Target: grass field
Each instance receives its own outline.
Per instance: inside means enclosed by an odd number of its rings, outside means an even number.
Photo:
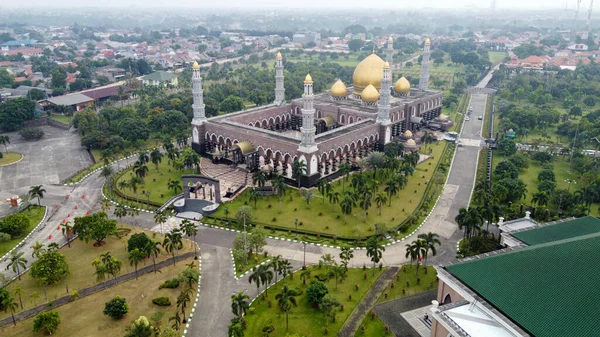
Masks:
[[[93,247],[93,242],[87,243],[79,240],[73,241],[70,248],[66,246],[59,250],[64,255],[72,273],[65,279],[70,292],[90,287],[97,284],[94,274],[94,268],[90,265],[91,261],[108,251],[116,258],[123,262],[121,274],[134,272],[134,267],[129,264],[126,250],[128,238],[135,233],[146,232],[148,236],[154,240],[162,242],[163,236],[159,234],[128,225],[119,225],[132,230],[128,235],[120,239],[116,237],[110,237],[105,240],[106,244],[100,247]],[[28,272],[22,275],[20,281],[16,281],[5,287],[12,293],[14,288],[18,286],[24,290],[23,299],[25,310],[35,306],[30,301],[30,295],[36,292],[39,296],[37,306],[46,302],[43,288]],[[67,295],[64,281],[60,283],[46,287],[48,301]],[[154,282],[154,278],[174,277],[175,275],[164,271],[159,274],[148,274],[146,282]],[[126,284],[135,284],[131,288],[137,288],[141,291],[151,289],[144,283],[131,281]],[[186,239],[183,248],[178,254],[195,251]],[[157,257],[157,262],[168,259],[172,256],[161,248],[161,254]],[[153,264],[151,259],[147,259],[137,267],[138,268]],[[8,317],[10,313],[2,312],[0,318]],[[102,297],[102,304],[109,297]],[[181,266],[185,264],[180,262],[176,265]],[[23,256],[27,259],[31,259],[31,256]],[[153,297],[148,297],[148,302]],[[78,311],[82,308],[78,306]],[[137,316],[131,318],[137,319]]]
[[[18,161],[23,157],[22,154],[18,153],[10,152],[2,152],[3,157],[1,158],[0,159],[0,166],[3,166],[12,164]]]
[[[65,124],[69,125],[72,121],[73,120],[73,116],[69,116],[56,114],[52,114],[51,119],[59,122]]]
[[[497,63],[495,62],[502,61],[507,55],[507,53],[505,52],[488,52],[489,58],[492,63]]]
[[[45,211],[45,206],[32,205],[29,211],[25,210],[22,212],[29,217],[29,226],[22,236],[13,238],[8,241],[0,243],[0,256],[2,256],[8,252],[14,247],[26,236],[32,231],[35,226],[37,226],[42,219],[44,215]]]
[[[430,67],[430,81],[429,79],[430,86],[435,86],[443,89],[444,88],[450,88],[455,74],[464,71],[464,66],[459,64],[442,63],[444,64],[431,64]],[[410,67],[403,67],[396,71],[398,78],[404,76],[412,80],[411,85],[416,88],[422,67],[416,62]],[[436,81],[444,82],[442,86],[436,86]],[[396,79],[396,73],[394,77]]]
[[[193,262],[193,258],[178,262],[176,266],[170,265],[161,269],[161,273],[150,273],[129,281],[125,282],[59,307],[52,311],[60,313],[61,323],[57,332],[53,335],[58,337],[65,336],[91,337],[102,336],[123,336],[127,327],[131,326],[132,322],[140,316],[146,316],[154,326],[169,325],[168,318],[172,316],[177,309],[175,304],[178,295],[184,289],[182,285],[177,289],[158,289],[159,285],[166,280],[175,277],[185,269],[187,264]],[[120,296],[126,299],[129,306],[129,312],[123,318],[116,320],[103,314],[105,303],[116,296]],[[27,336],[42,336],[42,334],[33,334],[32,330],[34,317],[18,323],[16,327],[11,324],[0,329],[0,335],[8,337]],[[151,299],[160,296],[165,296],[170,298],[172,305],[167,307],[162,307],[152,304]],[[154,323],[151,318],[158,313],[161,318]],[[29,300],[26,293],[24,301],[29,308]],[[194,299],[196,295],[193,293],[190,297]],[[188,308],[186,314],[190,313]]]
[[[253,254],[251,255],[253,256],[248,258],[248,265],[245,264],[245,261],[241,260],[241,261],[236,260],[234,261],[235,265],[235,269],[236,277],[239,277],[247,271],[269,259],[271,258],[269,256],[265,257],[264,254]]]
[[[256,301],[251,306],[255,311],[246,315],[247,325],[245,336],[263,336],[261,329],[268,325],[273,325],[276,330],[268,336],[273,337],[281,337],[286,336],[285,319],[285,314],[279,311],[275,297],[281,290],[283,285],[287,283],[288,287],[304,292],[297,299],[298,307],[292,307],[289,312],[289,335],[296,334],[300,336],[315,336],[322,335],[326,326],[330,335],[335,336],[354,308],[377,279],[382,272],[378,269],[373,277],[371,270],[349,269],[347,278],[336,287],[334,278],[324,283],[329,290],[329,294],[337,299],[344,308],[337,312],[335,323],[330,318],[327,323],[322,311],[311,306],[306,299],[305,292],[310,282],[308,279],[307,284],[303,286],[299,271],[294,274],[292,279],[281,280],[269,289],[269,296],[266,300]],[[316,266],[311,266],[307,268],[311,271],[311,280],[315,280],[315,276],[325,272],[325,266],[321,270]],[[249,291],[256,290],[249,287]],[[271,301],[272,307],[267,304]],[[358,291],[355,286],[358,285]]]
[[[181,176],[184,174],[192,174],[196,173],[196,169],[179,171],[174,169],[168,162],[168,158],[163,157],[162,161],[158,166],[158,172],[155,165],[150,162],[147,165],[149,170],[147,175],[144,179],[144,186],[138,187],[137,196],[140,200],[148,200],[148,197],[144,193],[148,190],[150,193],[149,200],[161,204],[177,194],[169,189],[167,184],[169,180],[174,180],[181,181]],[[128,169],[116,182],[116,185],[118,189],[120,181],[128,181],[134,174],[132,169]],[[136,198],[136,194],[131,190],[126,188],[124,189],[119,189],[122,193],[132,198]],[[135,161],[137,158],[131,158],[130,162]]]
[[[344,223],[344,216],[338,204],[334,205],[325,200],[315,188],[316,197],[312,199],[308,208],[304,199],[296,189],[291,189],[283,199],[282,213],[279,212],[279,202],[277,196],[271,196],[259,199],[254,208],[254,202],[250,202],[247,190],[234,200],[226,203],[218,209],[214,216],[225,218],[224,208],[228,207],[231,217],[235,217],[235,212],[246,203],[255,210],[252,215],[255,223],[272,224],[287,227],[293,232],[295,228],[294,221],[298,219],[300,229],[333,234],[340,236],[366,236],[374,234],[374,224],[384,224],[387,228],[391,228],[404,220],[418,205],[424,193],[426,186],[425,182],[431,179],[445,145],[442,141],[431,146],[433,158],[419,164],[413,176],[409,176],[407,186],[392,198],[391,207],[387,205],[382,206],[381,215],[374,202],[368,210],[367,220],[364,221],[362,208],[354,207],[351,214],[347,216],[347,223]],[[343,195],[341,180],[333,182],[334,190]],[[345,189],[350,188],[350,177],[344,184]],[[380,184],[378,192],[384,193],[384,184]]]

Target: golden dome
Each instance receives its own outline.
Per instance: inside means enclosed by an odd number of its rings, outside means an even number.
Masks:
[[[389,36],[388,41],[388,43],[393,43],[393,39],[392,36]]]
[[[409,138],[413,136],[413,134],[410,130],[406,130],[404,133],[404,137]]]
[[[307,84],[312,84],[313,82],[312,78],[310,74],[306,74],[308,75],[305,77],[304,83]]]
[[[366,102],[377,102],[379,98],[379,91],[371,84],[370,84],[362,91],[361,95],[361,99]]]
[[[343,97],[347,96],[347,88],[345,84],[340,80],[337,80],[332,86],[330,92],[331,96],[334,97]]]
[[[276,55],[276,59],[282,59],[282,55],[279,51]]]
[[[394,85],[394,91],[400,93],[406,93],[410,92],[410,90],[411,86],[409,81],[403,76],[399,79],[398,79]]]
[[[383,69],[389,69],[390,67],[389,63],[386,61],[383,65]]]
[[[373,53],[360,62],[356,67],[353,74],[353,90],[355,94],[360,94],[369,84],[373,85],[377,89],[381,89],[381,80],[383,73],[383,69],[384,61],[380,57]]]
[[[405,144],[407,146],[416,146],[416,142],[412,139],[410,139],[406,141]]]
[[[194,61],[192,68],[195,70],[199,69],[200,67],[197,61]]]
[[[430,39],[428,38],[426,38],[425,43],[425,45],[430,45]]]

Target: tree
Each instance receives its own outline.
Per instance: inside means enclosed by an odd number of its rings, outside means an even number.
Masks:
[[[100,174],[101,177],[104,177],[108,187],[110,193],[112,193],[112,185],[110,181],[113,174],[114,174],[114,170],[112,166],[110,165],[106,165],[102,167]]]
[[[516,145],[514,141],[512,139],[508,138],[504,138],[498,142],[497,146],[499,151],[506,157],[510,156],[516,153],[517,151]]]
[[[127,333],[124,337],[151,337],[153,329],[148,319],[144,316],[140,316],[138,319],[133,322],[131,326],[127,328]]]
[[[323,282],[319,281],[312,281],[306,291],[306,300],[314,306],[318,306],[322,301],[325,296],[329,292],[327,288]]]
[[[197,246],[195,243],[195,237],[198,232],[198,229],[195,223],[192,222],[187,219],[185,219],[181,222],[180,227],[180,229],[188,238],[193,237],[194,240],[190,244],[194,247],[195,257],[196,259],[197,257],[196,252]]]
[[[334,209],[336,202],[337,204],[340,200],[340,193],[337,191],[333,192],[328,195],[329,201],[331,203],[332,207],[332,212],[334,212],[335,208]],[[343,182],[343,179],[342,180]]]
[[[17,98],[13,99],[10,99],[0,103],[0,129],[7,131],[12,131],[19,130],[24,122],[34,118],[35,108],[35,102],[27,98]]]
[[[311,277],[311,273],[310,269],[305,269],[300,273],[300,277],[301,277],[303,281],[303,285],[306,285],[306,279]]]
[[[7,265],[6,270],[7,270],[12,267],[13,272],[17,273],[18,279],[21,280],[20,275],[21,268],[25,270],[27,263],[27,259],[23,258],[24,252],[17,252],[13,250],[11,254],[9,262]]]
[[[181,317],[178,310],[177,310],[173,316],[169,318],[169,322],[173,321],[172,328],[178,331],[179,330],[182,323]]]
[[[169,180],[167,183],[167,185],[168,189],[173,190],[173,192],[176,196],[182,190],[181,181],[177,180]]]
[[[153,264],[155,273],[157,272],[155,259],[160,253],[160,247],[161,243],[158,241],[149,240],[144,248],[144,251],[147,255],[152,257]]]
[[[128,257],[130,264],[130,265],[134,266],[136,276],[136,280],[138,276],[137,271],[137,267],[140,261],[144,261],[145,255],[140,249],[136,248],[131,251],[129,251]]]
[[[350,260],[354,257],[353,252],[353,250],[348,246],[342,246],[341,249],[339,256],[341,261],[341,263],[345,270],[347,271],[347,267],[349,263]]]
[[[165,235],[162,245],[167,252],[171,253],[173,257],[173,262],[175,266],[175,254],[179,249],[183,248],[182,238],[181,233],[178,229],[173,229]]]
[[[325,317],[326,323],[328,326],[329,319],[330,317],[333,322],[335,322],[335,317],[337,312],[337,308],[341,305],[339,301],[334,297],[328,294],[324,297],[322,301],[319,305],[320,310],[322,311]]]
[[[249,308],[249,296],[244,293],[243,291],[239,291],[239,292],[231,296],[232,304],[232,310],[233,314],[239,317],[242,317],[246,312]]]
[[[249,282],[250,284],[255,283],[257,286],[257,295],[258,297],[259,288],[261,284],[266,284],[269,279],[269,274],[271,279],[272,279],[273,275],[273,271],[269,270],[269,266],[263,264],[256,267],[256,266],[252,268],[252,272],[249,278]]]
[[[59,313],[51,311],[49,312],[43,312],[37,315],[34,320],[33,325],[33,331],[36,332],[42,331],[43,332],[50,335],[56,333],[61,322],[61,318]]]
[[[280,175],[276,175],[272,180],[272,184],[273,188],[275,188],[277,195],[279,199],[279,211],[281,214],[282,210],[282,198],[286,195],[288,186],[285,183],[284,178]]]
[[[126,299],[119,296],[117,296],[105,303],[105,308],[103,312],[106,315],[114,319],[119,319],[129,312],[129,307],[126,301]]]
[[[99,212],[83,217],[75,217],[74,222],[73,231],[79,238],[87,243],[91,238],[95,241],[93,246],[98,247],[104,244],[104,240],[110,235],[115,235],[117,222],[108,218],[107,214],[103,212]]]
[[[463,236],[463,240],[466,239],[469,243],[468,248],[470,245],[470,240],[475,232],[479,233],[481,226],[483,222],[483,218],[477,209],[473,207],[468,209],[464,208],[460,208],[458,214],[455,218],[456,223],[457,223],[460,230],[464,230]]]
[[[16,296],[18,296],[21,309],[22,311],[23,309],[22,295],[26,294],[25,293],[24,290],[20,287],[19,286],[15,286],[13,290],[13,291]]]
[[[362,48],[364,44],[364,42],[360,39],[353,39],[348,42],[348,47],[351,51],[356,52]]]
[[[367,256],[371,258],[371,260],[373,263],[373,274],[374,276],[376,262],[378,264],[382,257],[382,252],[385,251],[385,247],[380,244],[376,236],[372,236],[367,240],[366,244]]]
[[[294,160],[292,164],[292,177],[297,180],[297,187],[300,188],[301,176],[307,173],[307,165],[305,161]]]
[[[348,196],[345,196],[343,200],[340,203],[340,207],[342,211],[344,214],[344,223],[347,223],[347,215],[352,213],[353,205],[354,207],[355,203],[354,199]]]
[[[186,323],[187,321],[185,311],[186,306],[187,308],[187,304],[190,300],[190,296],[191,288],[189,288],[186,290],[181,292],[179,296],[177,298],[177,305],[181,310],[183,318],[182,323]]]
[[[19,305],[14,301],[14,298],[9,296],[10,297],[5,298],[2,303],[2,307],[3,307],[5,312],[9,312],[10,311],[13,322],[13,323],[16,327],[16,321],[14,316],[14,312],[18,309]]]
[[[308,209],[310,205],[310,201],[315,197],[315,194],[313,190],[311,189],[303,189],[301,192],[303,197],[305,200],[307,209]]]
[[[44,287],[45,292],[45,286],[55,284],[64,279],[69,273],[69,267],[64,256],[56,251],[52,250],[49,250],[40,256],[40,258],[31,265],[31,276],[40,282]]]
[[[149,170],[145,163],[139,160],[134,163],[133,170],[136,176],[142,179],[148,174]]]
[[[287,285],[284,285],[280,293],[277,294],[275,298],[277,299],[279,309],[286,313],[286,331],[288,330],[289,324],[289,311],[292,306],[297,306],[296,297],[301,293],[294,289],[289,288]]]
[[[225,98],[220,104],[220,106],[219,110],[223,112],[231,112],[243,110],[244,108],[243,100],[240,98],[236,96],[230,95]]]
[[[5,146],[5,153],[7,150],[7,144],[10,144],[10,137],[7,135],[0,135],[0,144],[4,146]]]
[[[256,170],[252,175],[252,181],[253,185],[257,186],[261,188],[265,186],[265,183],[267,179],[265,172],[262,170]]]
[[[425,249],[424,253],[425,261],[424,265],[426,268],[427,264],[427,260],[429,251],[431,251],[433,257],[437,255],[436,245],[441,245],[441,243],[439,239],[439,235],[436,233],[429,232],[427,233],[423,233],[418,236],[418,238],[424,241],[425,245]]]
[[[32,256],[33,257],[39,258],[46,250],[44,248],[44,244],[42,244],[37,241],[36,242],[36,243],[30,247],[33,249]]]
[[[390,178],[386,183],[384,190],[388,195],[388,200],[389,202],[388,207],[391,207],[392,196],[396,195],[400,189],[397,180]]]
[[[43,187],[43,185],[35,185],[37,186],[32,186],[29,191],[28,194],[30,197],[31,198],[37,198],[38,202],[38,205],[41,205],[40,200],[42,198],[43,198],[46,191]]]
[[[373,178],[375,179],[377,175],[377,170],[384,167],[385,163],[385,157],[384,153],[380,152],[372,152],[367,158],[367,162],[370,169],[373,170]]]
[[[151,160],[154,165],[155,165],[157,172],[159,172],[159,166],[158,166],[162,161],[163,155],[158,148],[155,148],[151,151],[150,156]]]
[[[258,190],[257,188],[250,188],[248,191],[248,196],[250,201],[254,203],[254,207],[256,210],[257,206],[257,200],[261,198],[262,196],[262,195]]]
[[[127,251],[130,252],[134,250],[135,249],[142,251],[151,240],[144,232],[140,232],[142,233],[136,233],[131,235],[127,242]]]
[[[366,221],[367,214],[367,210],[371,207],[372,193],[369,189],[365,188],[361,191],[363,192],[360,194],[361,199],[360,203],[363,210],[364,217],[363,221],[367,222]]]
[[[113,214],[120,219],[126,216],[127,214],[127,208],[122,204],[117,204],[114,209]],[[123,182],[125,181],[120,181]]]
[[[259,226],[257,226],[250,232],[250,236],[248,239],[248,244],[251,249],[253,249],[256,254],[258,254],[262,252],[263,248],[267,244],[266,239],[267,235],[263,227]]]

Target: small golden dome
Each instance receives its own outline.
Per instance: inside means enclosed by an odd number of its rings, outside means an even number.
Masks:
[[[383,73],[383,65],[385,61],[375,54],[373,53],[360,62],[356,67],[353,74],[353,93],[360,95],[363,90],[370,84],[374,86],[377,90],[381,88],[381,80]]]
[[[410,92],[410,90],[411,86],[409,81],[403,76],[399,79],[398,79],[394,85],[394,91],[398,93],[406,93]]]
[[[379,98],[379,91],[371,84],[370,84],[362,91],[361,95],[361,99],[366,102],[377,102]]]
[[[347,95],[347,88],[346,86],[341,80],[337,80],[332,86],[330,92],[331,96],[334,97],[346,97]]]
[[[413,136],[413,134],[410,130],[406,130],[404,133],[404,137],[409,138]]]
[[[428,38],[426,38],[425,43],[425,45],[430,45],[430,39]]]
[[[442,113],[442,115],[441,113],[438,117],[439,120],[444,120],[448,119],[448,116]]]
[[[393,43],[393,39],[392,36],[389,36],[388,41],[388,43]]]
[[[383,65],[383,69],[390,69],[390,66],[388,62],[385,62]]]
[[[307,84],[312,84],[313,82],[312,78],[310,74],[306,74],[308,75],[305,77],[304,83]]]
[[[195,70],[198,70],[200,67],[197,61],[194,61],[192,68]]]
[[[282,59],[282,55],[279,51],[276,55],[276,59]]]
[[[412,139],[410,139],[406,141],[405,144],[407,146],[416,146],[416,142]]]

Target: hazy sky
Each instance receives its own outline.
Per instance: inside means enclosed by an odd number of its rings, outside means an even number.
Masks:
[[[490,6],[491,0],[365,0],[330,0],[326,1],[320,0],[230,0],[220,1],[198,0],[81,0],[22,0],[18,1],[10,0],[0,0],[0,6],[12,7],[23,6],[47,7],[51,6],[70,7],[136,7],[177,7],[210,8],[278,8],[303,7],[318,8],[343,6],[347,8],[420,8],[424,7],[443,8],[486,8]],[[567,3],[569,8],[574,8],[577,0],[531,0],[527,1],[519,0],[496,0],[496,8],[564,8]],[[581,7],[587,9],[590,0],[584,0]]]

